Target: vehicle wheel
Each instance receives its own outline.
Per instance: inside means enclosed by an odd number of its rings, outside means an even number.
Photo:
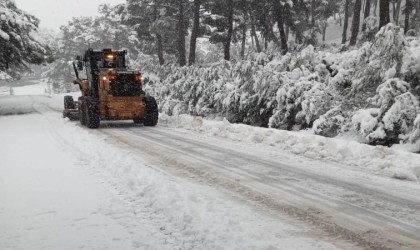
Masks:
[[[85,98],[83,97],[79,97],[78,101],[79,103],[78,107],[79,119],[82,126],[85,126],[86,124],[86,120],[85,103]]]
[[[74,100],[72,96],[64,96],[64,109],[75,109],[75,104]]]
[[[98,102],[92,98],[89,97],[85,99],[85,107],[86,121],[86,125],[87,127],[92,129],[97,128],[99,127],[100,123],[99,111]]]
[[[156,126],[158,122],[158,117],[159,113],[158,112],[158,108],[157,103],[154,97],[150,96],[147,96],[145,97],[146,101],[146,106],[147,114],[144,120],[143,121],[144,126]]]
[[[135,124],[139,124],[144,122],[144,119],[142,118],[134,118],[133,120]]]

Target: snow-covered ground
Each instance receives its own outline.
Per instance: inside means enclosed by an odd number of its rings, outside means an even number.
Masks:
[[[167,116],[162,114],[160,118],[160,124],[169,127],[178,127],[198,132],[198,133],[226,138],[240,142],[254,143],[266,146],[272,146],[297,155],[302,155],[309,158],[316,159],[323,159],[334,162],[366,168],[366,171],[374,171],[379,174],[389,176],[395,178],[416,181],[420,180],[420,155],[404,151],[403,147],[395,146],[392,148],[381,146],[372,146],[359,143],[352,138],[345,139],[328,138],[303,132],[297,132],[273,129],[254,127],[241,124],[232,124],[225,120],[221,121],[216,121],[204,120],[200,117],[193,117],[188,115],[172,116]]]
[[[56,109],[61,109],[62,96],[27,96],[28,93],[42,94],[44,88],[38,85],[14,89],[16,96],[0,97],[0,146],[0,249],[336,249],[340,241],[330,243],[300,223],[283,216],[273,216],[246,205],[224,193],[209,186],[190,182],[166,172],[129,151],[120,148],[102,134],[82,128],[78,124],[62,118]]]
[[[14,88],[15,96],[0,96],[0,249],[333,249],[337,248],[352,249],[374,246],[396,246],[388,242],[401,240],[408,249],[420,244],[414,237],[406,236],[420,233],[419,167],[417,155],[392,148],[374,147],[344,140],[330,139],[303,133],[253,127],[220,121],[209,121],[189,116],[170,117],[161,115],[158,128],[146,128],[127,122],[107,122],[99,130],[89,130],[61,117],[62,95],[45,96],[45,84]],[[372,246],[370,240],[381,243]]]

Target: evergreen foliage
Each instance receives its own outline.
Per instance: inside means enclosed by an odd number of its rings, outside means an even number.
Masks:
[[[62,28],[62,36],[55,55],[60,59],[48,74],[59,90],[73,79],[69,62],[86,47],[88,41],[96,48],[112,47],[119,50],[122,45],[129,49],[133,67],[144,72],[147,91],[157,97],[160,111],[172,115],[186,113],[208,117],[226,118],[231,122],[291,130],[309,129],[316,134],[332,137],[348,133],[359,135],[366,143],[388,145],[415,141],[420,138],[420,119],[418,115],[418,98],[420,94],[420,40],[418,36],[405,36],[402,28],[387,22],[378,30],[379,18],[371,14],[375,6],[362,8],[358,2],[325,0],[283,0],[261,1],[254,0],[238,1],[211,0],[207,1],[161,0],[128,0],[126,4],[111,7],[105,5],[100,8],[100,16],[95,18],[77,18]],[[365,11],[364,30],[360,36],[353,27],[352,47],[337,45],[319,45],[319,33],[323,34],[326,27],[338,14],[340,19],[347,8],[348,14]],[[190,45],[185,38],[192,33],[195,15],[194,43],[190,49],[196,51],[190,66],[183,66],[188,56],[185,49]],[[418,10],[411,10],[409,24],[414,27]],[[353,26],[362,26],[355,19]],[[414,29],[408,35],[417,35]]]
[[[96,49],[110,48],[116,50],[128,49],[130,52],[129,56],[133,59],[137,58],[140,51],[141,45],[138,40],[136,32],[122,22],[125,12],[125,5],[119,5],[113,6],[107,5],[101,5],[99,8],[100,15],[97,17],[81,17],[75,18],[66,25],[61,27],[61,36],[56,38],[58,41],[54,46],[56,51],[55,56],[56,60],[50,68],[44,75],[52,85],[54,92],[60,92],[72,90],[72,83],[75,77],[73,72],[72,63],[77,55],[83,55],[84,51],[90,47]]]
[[[36,17],[17,8],[14,1],[0,1],[0,70],[15,78],[20,78],[20,75],[25,72],[30,71],[29,64],[41,64],[45,62],[48,54],[51,52],[49,47],[37,40],[34,36],[38,29],[39,21]]]

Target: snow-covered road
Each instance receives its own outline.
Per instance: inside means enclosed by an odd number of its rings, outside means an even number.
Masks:
[[[167,171],[161,162],[144,159],[135,149],[125,148],[122,142],[105,133],[109,130],[119,131],[119,126],[132,126],[131,123],[113,123],[117,128],[107,127],[96,130],[87,130],[74,123],[62,118],[60,113],[55,110],[53,99],[38,96],[0,97],[0,153],[0,249],[292,249],[323,249],[350,248],[351,244],[341,240],[330,239],[322,233],[306,228],[305,224],[282,215],[273,215],[257,207],[246,205],[240,200],[212,186],[195,182]]]
[[[420,183],[392,179],[371,170],[297,156],[269,145],[239,142],[177,128],[168,124],[147,128],[128,122],[106,122],[97,130],[89,130],[60,117],[61,99],[38,96],[0,97],[0,181],[0,249],[317,249],[398,248],[415,249],[420,247]]]
[[[244,201],[274,213],[279,212],[313,225],[313,229],[320,228],[325,232],[357,243],[361,246],[370,248],[401,247],[401,243],[409,248],[420,246],[420,208],[419,185],[367,174],[355,168],[306,159],[282,153],[274,149],[203,136],[198,134],[171,128],[139,128],[128,125],[114,125],[113,129],[102,129],[98,131],[126,145],[127,149],[135,150],[145,157],[165,163],[166,170],[184,175],[232,193]]]

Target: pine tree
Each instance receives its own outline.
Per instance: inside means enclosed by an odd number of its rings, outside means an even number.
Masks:
[[[32,34],[38,31],[39,20],[36,17],[25,12],[17,8],[14,1],[0,1],[0,71],[4,71],[15,78],[19,78],[22,72],[30,71],[29,64],[41,64],[45,62],[45,56],[50,53],[50,49],[45,45],[34,38]]]
[[[411,5],[411,0],[406,0],[405,13],[405,20],[404,33],[407,33],[408,29],[409,31],[410,21]]]
[[[380,0],[380,11],[379,15],[380,19],[379,24],[379,29],[384,26],[390,22],[390,18],[389,13],[390,13],[389,8],[389,0]]]
[[[342,44],[345,44],[347,40],[347,33],[349,17],[349,10],[350,0],[345,0],[344,13],[345,11],[344,20],[343,30],[342,37]]]
[[[194,14],[193,21],[193,25],[191,33],[190,45],[189,60],[189,65],[191,65],[195,63],[196,51],[196,46],[197,38],[199,34],[200,18],[200,7],[201,5],[200,0],[194,0],[194,5],[193,10]]]
[[[157,56],[161,65],[165,64],[164,53],[176,54],[179,48],[178,45],[179,39],[174,39],[174,37],[178,37],[177,28],[179,15],[178,2],[174,0],[169,1],[157,0],[127,0],[127,15],[125,18],[125,23],[135,28],[137,32],[139,40],[143,41],[145,46],[144,51],[146,53],[155,53]]]
[[[280,43],[278,39],[275,35],[273,31],[273,27],[275,22],[275,18],[272,18],[272,15],[270,15],[270,9],[272,8],[271,4],[270,4],[265,1],[261,1],[255,0],[251,2],[250,18],[251,16],[251,28],[257,31],[257,27],[260,29],[265,41],[269,42],[274,41],[280,47]]]
[[[227,13],[227,23],[226,23],[228,28],[227,35],[224,46],[224,59],[227,61],[231,60],[230,59],[230,50],[233,32],[233,23],[234,7],[233,0],[227,0],[227,8],[228,6]]]
[[[126,9],[124,4],[115,6],[105,5],[100,5],[99,10],[100,15],[97,17],[81,17],[75,18],[66,25],[61,27],[61,37],[57,38],[56,44],[54,49],[56,61],[49,67],[52,68],[44,74],[53,84],[53,90],[57,92],[61,92],[67,89],[69,84],[72,85],[75,76],[69,62],[73,61],[77,55],[83,55],[84,51],[90,47],[96,49],[110,48],[115,50],[124,49],[128,49],[129,53],[129,58],[134,59],[142,50],[142,45],[138,40],[136,31],[127,25],[122,24],[123,17],[126,16]]]
[[[184,13],[185,5],[184,0],[178,0],[178,20],[177,24],[178,42],[177,48],[178,50],[178,62],[180,66],[185,66],[186,64],[186,58],[185,37],[185,26]]]
[[[203,25],[206,26],[206,30],[205,35],[210,36],[209,41],[212,43],[223,43],[223,56],[225,60],[230,60],[231,55],[230,52],[231,44],[237,40],[237,32],[241,30],[238,25],[233,25],[238,22],[238,10],[240,10],[241,1],[235,0],[209,0],[203,2],[203,7],[207,10],[205,15],[203,15]]]
[[[352,23],[352,32],[350,41],[350,45],[353,46],[355,45],[357,41],[357,37],[359,29],[360,23],[360,13],[362,5],[361,0],[356,0],[354,8],[354,11]]]
[[[285,54],[289,51],[288,50],[286,35],[284,29],[284,22],[283,15],[284,17],[283,9],[279,1],[280,0],[273,0],[273,2],[274,10],[277,21],[277,23],[280,34],[281,45],[282,53]]]
[[[366,0],[365,5],[364,16],[362,28],[362,31],[365,31],[366,27],[366,22],[365,24],[366,17],[367,19],[370,15],[371,0]]]

